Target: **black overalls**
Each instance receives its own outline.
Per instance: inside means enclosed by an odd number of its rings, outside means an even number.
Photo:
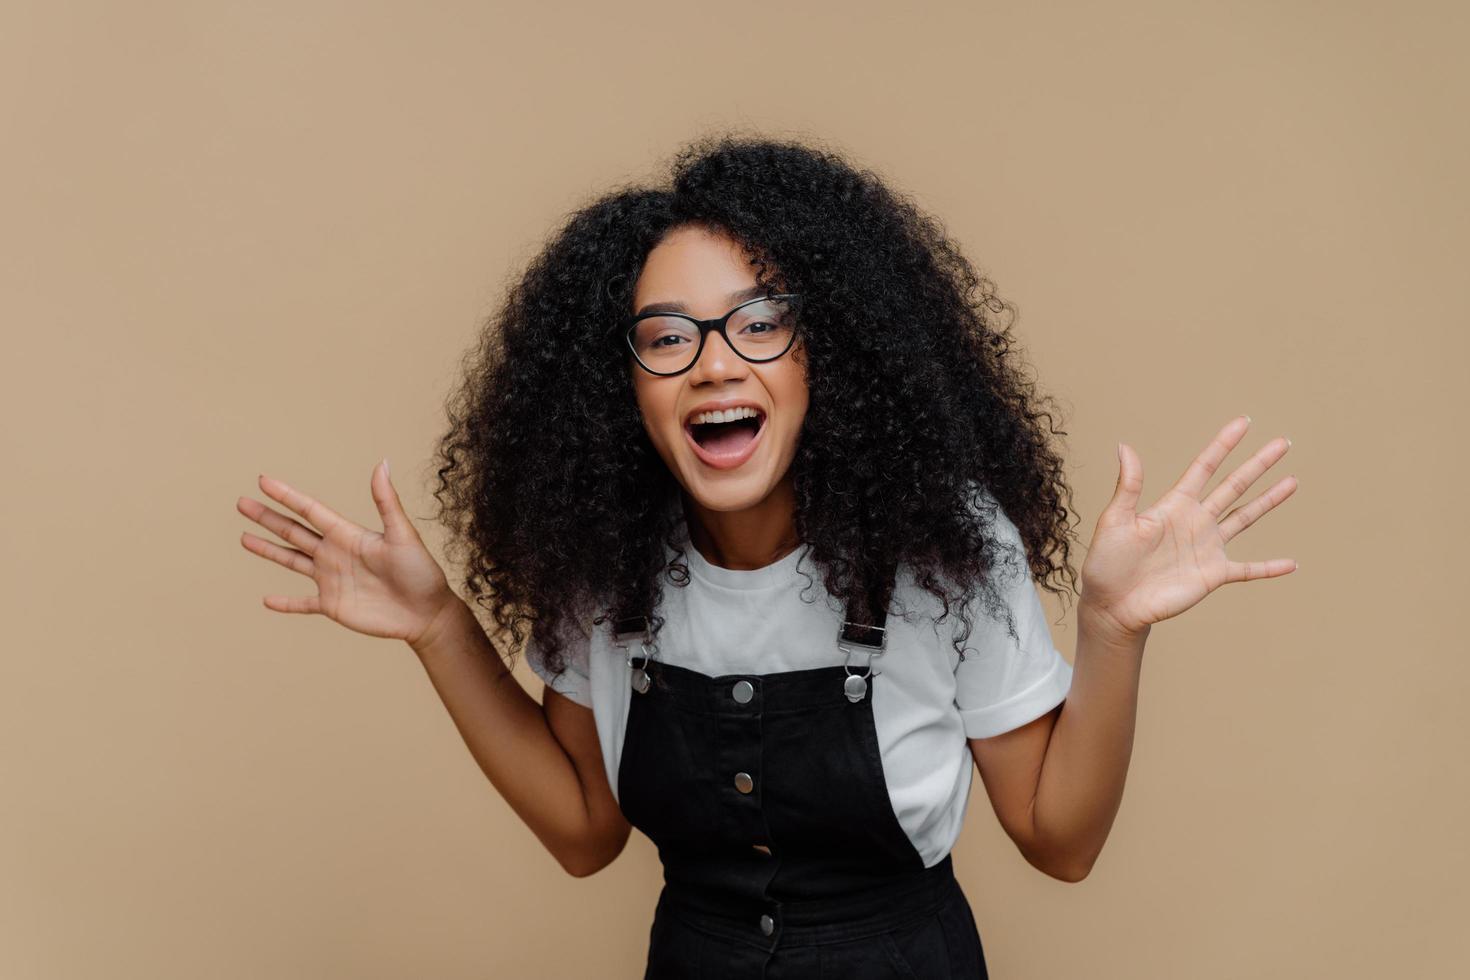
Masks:
[[[620,806],[627,819],[657,845],[666,880],[656,907],[644,980],[727,978],[734,980],[880,980],[972,980],[987,977],[981,941],[970,907],[954,876],[951,855],[928,869],[894,814],[886,785],[874,721],[873,700],[886,690],[871,666],[885,642],[886,609],[869,596],[869,618],[857,621],[850,608],[837,642],[851,656],[867,657],[866,675],[843,665],[760,675],[709,675],[651,658],[646,644],[628,657],[633,689],[617,777]],[[619,619],[613,632],[621,646],[646,634],[646,615]]]

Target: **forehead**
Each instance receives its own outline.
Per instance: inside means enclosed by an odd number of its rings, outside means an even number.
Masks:
[[[649,252],[635,286],[633,298],[635,311],[652,304],[681,312],[705,312],[712,315],[722,313],[736,302],[761,294],[755,283],[755,267],[750,256],[738,242],[716,231],[697,226],[684,226],[673,230]]]

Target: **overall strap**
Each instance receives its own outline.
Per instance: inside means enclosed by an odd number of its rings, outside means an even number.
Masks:
[[[871,581],[861,602],[848,602],[837,637],[839,644],[854,644],[882,650],[888,643],[888,601],[894,590],[894,573],[898,571],[894,563],[890,563]],[[613,621],[613,644],[624,644],[637,636],[647,637],[652,617],[647,613],[640,613],[635,616],[623,616]]]
[[[855,705],[867,699],[874,658],[882,656],[886,647],[887,606],[893,590],[896,567],[895,562],[880,568],[857,599],[849,601],[835,644],[848,655],[843,667],[843,694]],[[643,662],[636,665],[630,650],[627,658],[632,689],[640,694],[646,694],[654,682],[649,670],[651,649],[648,644],[652,612],[646,611],[629,615],[620,615],[614,619],[612,631],[614,644],[625,646],[637,638],[643,650]],[[865,673],[854,675],[850,661],[854,652],[867,657]]]
[[[868,584],[861,601],[850,601],[836,640],[837,646],[848,655],[843,667],[843,691],[849,702],[856,704],[867,698],[869,690],[869,677],[873,675],[873,659],[883,655],[886,645],[886,628],[887,606],[894,582],[895,566],[889,565],[880,568]],[[854,653],[866,656],[865,673],[853,674],[851,661]]]
[[[895,584],[896,563],[890,563],[871,581],[862,599],[849,602],[838,635],[838,644],[852,644],[880,651],[886,647],[886,609]],[[614,643],[625,643],[637,637],[646,637],[651,621],[651,612],[646,611],[636,614],[620,616],[614,620],[612,631]]]
[[[860,601],[855,600],[848,603],[843,623],[838,632],[838,645],[853,644],[881,652],[886,646],[886,631],[887,605],[895,585],[896,563],[889,563],[872,579]]]
[[[633,616],[622,617],[614,620],[612,630],[614,643],[621,644],[632,641],[633,639],[646,637],[651,625],[651,617],[646,613]]]

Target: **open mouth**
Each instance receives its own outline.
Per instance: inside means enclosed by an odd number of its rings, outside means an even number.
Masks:
[[[760,413],[754,418],[743,418],[728,422],[706,423],[686,423],[684,429],[687,437],[697,456],[704,462],[717,468],[729,468],[740,465],[754,453],[767,419],[764,413]]]

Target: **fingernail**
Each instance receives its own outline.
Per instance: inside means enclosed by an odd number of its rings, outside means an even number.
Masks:
[[[385,456],[383,459],[383,464],[385,475],[389,475],[389,465],[388,460]]]
[[[1250,416],[1248,415],[1243,415],[1246,420],[1249,425],[1252,421]]]
[[[1288,448],[1292,446],[1292,440],[1288,437],[1284,437],[1286,440]]]

